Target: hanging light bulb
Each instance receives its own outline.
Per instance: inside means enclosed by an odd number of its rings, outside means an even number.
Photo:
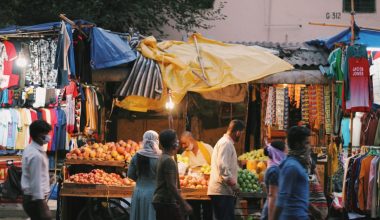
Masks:
[[[27,61],[24,55],[22,54],[24,53],[20,53],[20,54],[17,59],[16,62],[17,66],[21,67],[25,67],[27,65]]]
[[[171,91],[169,89],[168,94],[168,101],[166,102],[166,106],[165,104],[166,109],[171,110],[173,110],[175,106],[175,105],[172,99]]]

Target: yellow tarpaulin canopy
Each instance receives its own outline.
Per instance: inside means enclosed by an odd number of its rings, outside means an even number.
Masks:
[[[141,41],[138,50],[146,57],[154,60],[159,64],[162,74],[165,87],[171,89],[174,103],[179,103],[188,91],[203,93],[220,89],[230,85],[250,82],[270,75],[275,73],[293,69],[292,65],[277,57],[269,53],[259,49],[242,45],[232,44],[227,44],[217,41],[205,38],[199,34],[194,34],[187,43],[180,41],[165,41],[158,43],[154,37],[148,37]],[[161,100],[153,100],[142,97],[130,96],[115,104],[120,107],[135,111],[158,110],[162,109],[166,100],[167,94],[163,94]],[[198,57],[197,46],[198,46],[200,56],[203,63],[203,72]],[[198,42],[195,43],[194,39]]]

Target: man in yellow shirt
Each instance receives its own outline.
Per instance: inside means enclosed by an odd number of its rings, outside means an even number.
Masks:
[[[208,144],[196,140],[190,131],[186,131],[181,135],[180,142],[182,147],[184,151],[181,155],[189,158],[189,167],[198,167],[202,166],[206,164],[211,165],[211,159],[213,148]],[[193,215],[189,216],[189,220],[212,219],[211,202],[206,200],[207,201],[190,200],[189,203],[193,209]]]
[[[191,132],[187,131],[185,131],[181,136],[180,140],[182,148],[184,149],[184,151],[181,155],[189,158],[189,166],[192,167],[197,167],[202,166],[206,164],[210,165],[211,163],[211,158],[213,149],[210,145],[200,141],[195,140],[195,139]]]

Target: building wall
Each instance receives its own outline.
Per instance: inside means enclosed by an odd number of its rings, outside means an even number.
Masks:
[[[223,13],[227,16],[226,20],[214,22],[215,27],[210,30],[197,30],[201,33],[208,37],[223,41],[263,41],[286,42],[302,42],[316,38],[327,37],[336,34],[345,29],[337,27],[326,27],[309,25],[308,22],[328,23],[350,25],[350,13],[343,13],[343,0],[216,0],[216,5],[218,1],[227,1]],[[357,25],[365,27],[380,28],[380,1],[376,0],[376,13],[369,14],[357,13],[356,18]],[[176,39],[180,40],[187,34],[184,32],[178,32],[166,27],[165,32],[169,35],[169,39]]]

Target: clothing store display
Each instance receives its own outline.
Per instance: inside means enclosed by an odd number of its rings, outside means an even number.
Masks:
[[[350,212],[355,212],[360,214],[364,214],[373,218],[377,218],[380,217],[379,213],[377,211],[380,207],[378,201],[378,191],[380,188],[380,183],[378,180],[378,176],[380,157],[378,151],[374,150],[370,150],[368,153],[355,155],[351,157],[347,158],[346,162],[344,178],[343,193],[343,202],[346,209]]]

